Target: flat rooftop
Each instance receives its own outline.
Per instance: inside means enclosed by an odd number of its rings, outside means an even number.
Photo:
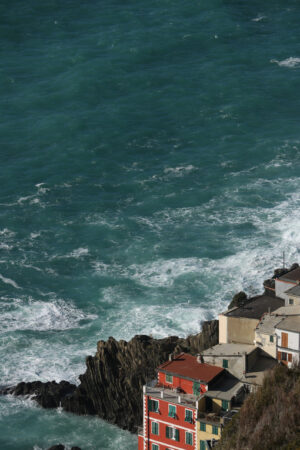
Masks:
[[[238,317],[254,319],[260,319],[264,313],[268,312],[269,308],[271,312],[285,305],[285,301],[278,297],[271,296],[265,295],[261,295],[252,298],[248,301],[242,306],[232,309],[224,313],[225,316],[234,317]]]
[[[296,283],[300,281],[300,267],[297,268],[285,274],[280,277],[279,278],[280,281],[286,281]]]
[[[277,309],[272,312],[272,315],[291,316],[292,315],[300,315],[300,305],[290,305],[288,306],[284,306]]]
[[[225,374],[220,380],[216,381],[204,395],[208,397],[213,398],[224,400],[231,400],[240,390],[243,386],[243,383],[241,382],[235,377],[228,373]]]
[[[300,333],[300,316],[292,316],[294,317],[289,317],[285,318],[278,323],[278,325],[276,325],[276,328],[281,330],[292,331],[299,333]]]
[[[281,316],[276,315],[272,314],[264,314],[256,328],[256,331],[260,333],[271,335],[275,333],[274,329],[277,324],[282,321],[283,317]]]
[[[204,356],[241,356],[245,351],[247,354],[252,352],[255,348],[255,346],[253,345],[234,343],[225,343],[221,344],[218,344],[200,353]]]

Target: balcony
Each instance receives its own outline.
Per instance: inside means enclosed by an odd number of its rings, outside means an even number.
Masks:
[[[180,393],[175,389],[169,389],[158,385],[156,380],[151,381],[153,382],[147,383],[144,387],[144,394],[147,394],[154,398],[161,399],[177,404],[183,405],[188,407],[197,408],[197,397],[193,395]]]
[[[238,411],[238,409],[232,409],[234,410],[224,411],[220,410],[218,413],[214,412],[199,412],[198,416],[198,420],[202,422],[206,422],[210,424],[216,424],[216,425],[220,424],[225,426],[227,423],[231,421],[233,417]]]

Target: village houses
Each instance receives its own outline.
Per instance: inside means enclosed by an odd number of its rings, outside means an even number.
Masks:
[[[223,428],[239,409],[246,395],[261,386],[266,372],[277,364],[282,363],[290,367],[299,362],[300,348],[300,268],[296,268],[276,279],[274,285],[266,289],[266,293],[248,300],[244,304],[219,314],[219,343],[196,356],[183,353],[176,355],[170,355],[169,360],[157,367],[157,379],[146,384],[143,389],[143,424],[138,433],[138,450],[204,450],[213,448],[220,438]]]

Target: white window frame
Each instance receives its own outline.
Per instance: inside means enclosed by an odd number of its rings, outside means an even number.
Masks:
[[[152,421],[151,422],[151,433],[156,436],[159,436],[159,422],[158,422],[154,420]],[[152,426],[153,424],[157,424],[158,431],[157,435],[156,433],[153,433],[153,429]]]
[[[168,406],[168,417],[174,418],[175,420],[177,413],[177,409],[176,405],[170,404]],[[170,406],[173,408],[175,408],[175,411],[174,416],[171,416],[170,413]]]
[[[189,431],[186,431],[185,434],[185,443],[186,445],[190,445],[193,446],[194,444],[194,442],[193,433]],[[188,443],[187,440],[187,434],[191,435],[192,437],[192,444]]]
[[[173,384],[173,375],[171,375],[167,373],[166,373],[165,377],[166,383],[171,384]],[[168,382],[167,377],[170,377],[171,381],[169,381]]]
[[[192,415],[191,419],[193,420],[193,414],[193,410],[186,408],[185,409],[185,422],[192,423],[186,420],[187,417],[186,412],[189,411],[192,413],[191,415]]]

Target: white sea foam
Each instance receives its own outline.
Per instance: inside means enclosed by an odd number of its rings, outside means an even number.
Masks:
[[[15,281],[9,278],[7,278],[0,274],[0,281],[1,279],[3,283],[8,284],[12,286],[17,289],[21,289]]]
[[[94,320],[97,316],[85,313],[73,306],[71,302],[67,302],[59,299],[52,299],[52,301],[40,301],[29,298],[22,297],[20,298],[13,298],[9,300],[9,307],[4,308],[4,302],[5,298],[2,298],[2,312],[0,318],[0,332],[20,330],[33,330],[37,331],[60,330],[66,330],[79,327],[82,320]]]
[[[178,277],[185,274],[199,272],[201,271],[202,261],[196,258],[177,258],[179,259],[163,260],[159,260],[150,263],[138,265],[131,265],[128,270],[128,275],[133,279],[145,286],[171,286]]]
[[[260,15],[258,16],[257,17],[252,19],[253,22],[259,22],[266,18],[266,16]]]
[[[180,166],[172,168],[165,168],[164,171],[165,174],[170,174],[176,176],[183,176],[183,175],[192,171],[196,170],[196,167],[192,165],[188,165],[184,166]]]
[[[284,60],[280,61],[273,59],[269,62],[274,63],[275,63],[282,67],[295,68],[299,67],[300,63],[300,58],[298,57],[290,57]]]
[[[84,248],[80,247],[80,248],[73,250],[68,256],[73,258],[78,259],[82,257],[83,256],[87,255],[89,253],[89,249],[88,248]]]

